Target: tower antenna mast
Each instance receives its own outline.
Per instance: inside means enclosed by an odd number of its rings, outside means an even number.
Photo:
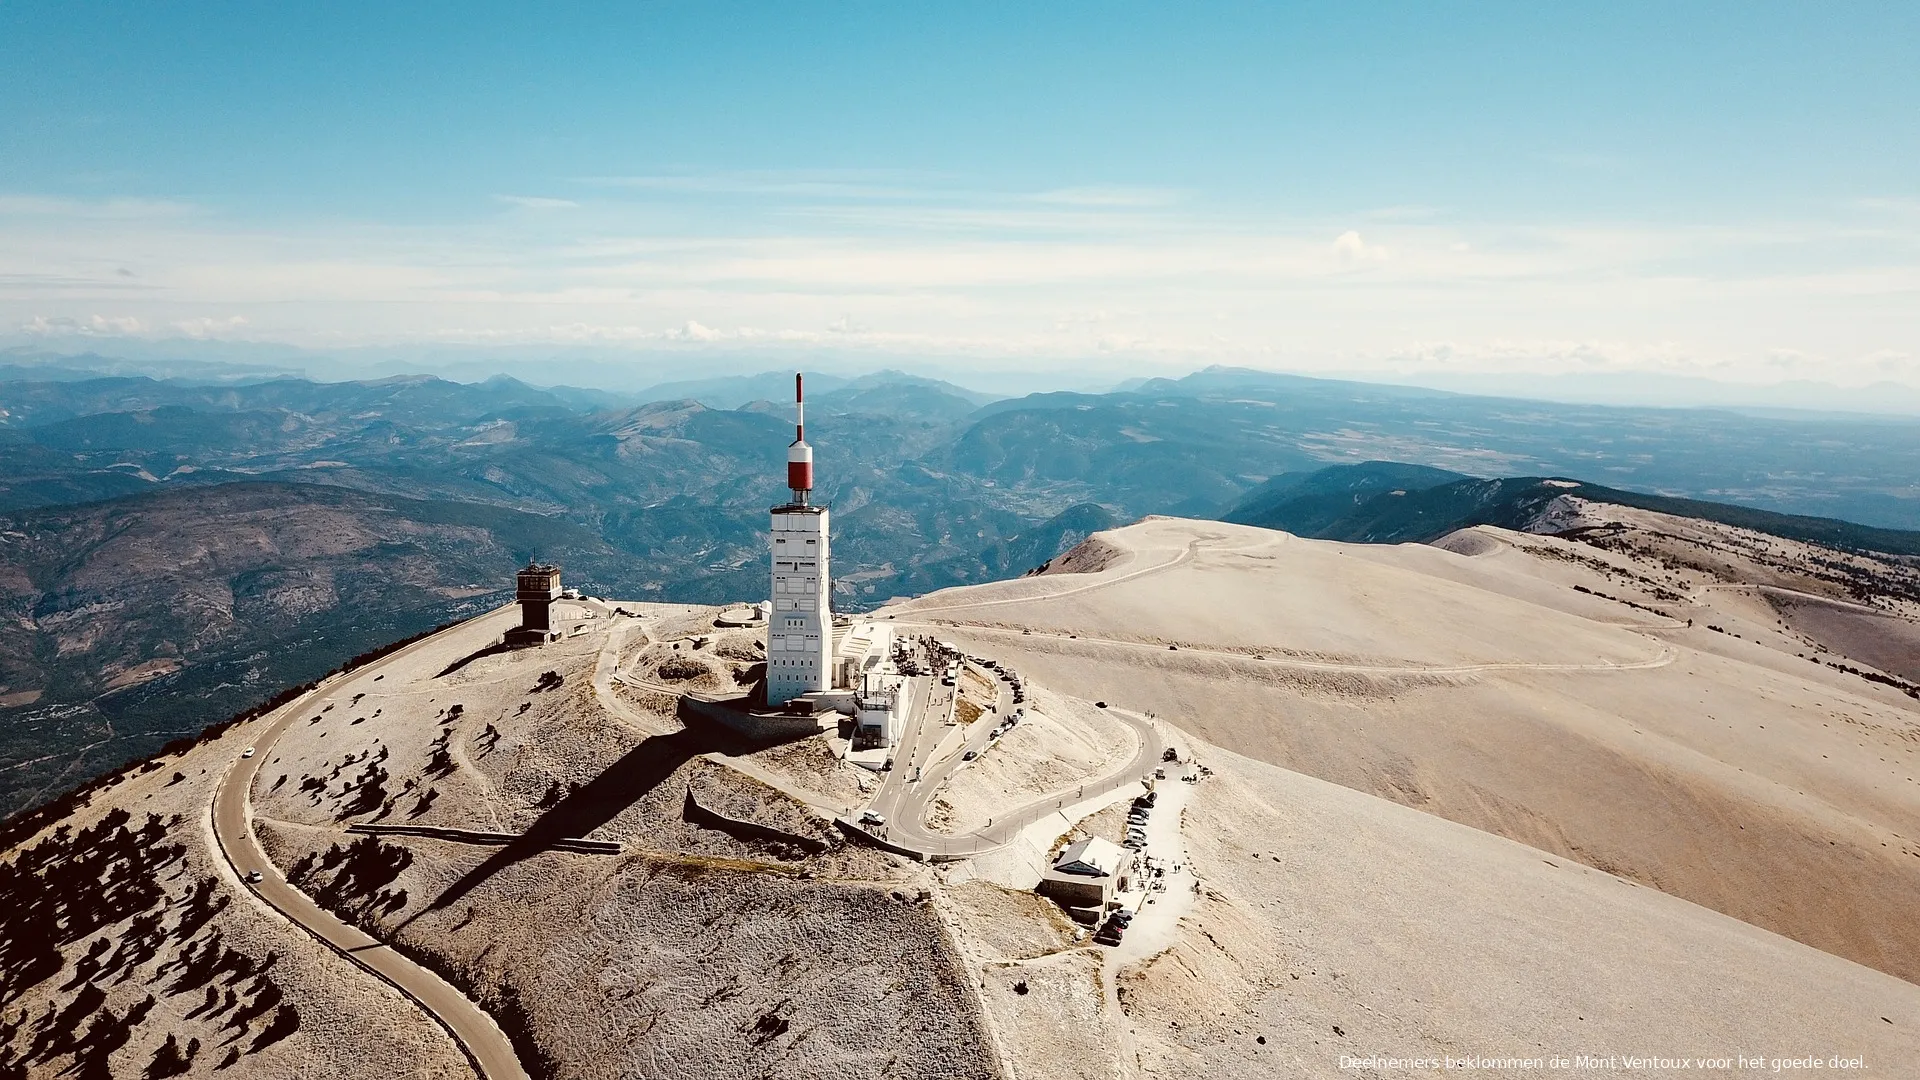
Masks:
[[[793,505],[808,506],[813,482],[813,459],[812,450],[805,440],[804,429],[804,390],[802,373],[796,372],[795,380],[796,396],[796,438],[789,448],[788,459],[788,479]]]

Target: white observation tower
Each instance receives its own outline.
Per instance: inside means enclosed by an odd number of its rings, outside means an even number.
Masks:
[[[809,503],[813,480],[812,449],[804,439],[804,404],[802,376],[796,372],[796,437],[788,450],[788,486],[792,492],[790,502],[771,508],[772,609],[768,619],[766,703],[778,706],[800,695],[831,689],[832,625],[829,603],[828,509]]]

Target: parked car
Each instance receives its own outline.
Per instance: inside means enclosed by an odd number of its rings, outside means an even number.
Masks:
[[[250,758],[254,756],[256,752],[256,748],[250,747],[243,751],[241,756],[244,758]]]
[[[860,820],[862,824],[878,826],[884,826],[886,822],[885,816],[872,810],[869,810],[862,813]]]
[[[978,752],[973,750],[969,750],[964,753],[963,758],[964,761],[971,761],[976,759],[978,755]]]
[[[246,880],[250,883],[261,883],[264,879],[264,875],[260,870],[255,870],[248,873]]]

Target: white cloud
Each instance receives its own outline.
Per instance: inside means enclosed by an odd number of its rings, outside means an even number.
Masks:
[[[689,320],[682,326],[664,335],[671,340],[706,342],[718,340],[725,335],[720,332],[693,320]]]
[[[176,321],[171,324],[173,330],[187,337],[195,339],[208,339],[224,337],[242,329],[248,324],[247,317],[236,315],[223,318],[199,317]]]
[[[1366,243],[1357,231],[1347,230],[1339,235],[1330,246],[1332,253],[1341,260],[1348,263],[1377,263],[1387,261],[1392,255],[1386,248]]]
[[[83,317],[35,315],[19,324],[21,334],[36,337],[52,337],[71,336],[96,337],[135,336],[143,333],[146,327],[142,320],[134,316],[90,314]]]
[[[1120,187],[1043,193],[832,204],[807,194],[769,198],[784,213],[759,219],[694,203],[649,204],[600,197],[561,213],[482,214],[464,224],[247,228],[207,213],[128,213],[140,200],[81,201],[5,195],[0,206],[0,324],[23,337],[181,336],[329,346],[409,342],[594,343],[643,349],[822,347],[1023,357],[1041,367],[1073,356],[1170,365],[1222,362],[1336,371],[1349,364],[1394,364],[1405,370],[1660,370],[1743,373],[1749,377],[1920,378],[1911,358],[1920,335],[1920,233],[1896,223],[1859,228],[1859,207],[1834,207],[1845,219],[1682,227],[1610,222],[1526,224],[1372,213],[1358,220],[1273,219],[1163,202]],[[752,184],[895,190],[877,175],[755,174]]]

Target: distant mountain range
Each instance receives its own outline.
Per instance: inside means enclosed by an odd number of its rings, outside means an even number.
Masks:
[[[1275,477],[1223,516],[1223,520],[1278,529],[1308,537],[1358,543],[1425,543],[1470,526],[1489,525],[1524,531],[1533,530],[1550,503],[1562,496],[1716,522],[1838,549],[1920,557],[1920,532],[1874,528],[1834,519],[1784,514],[1713,502],[1631,492],[1562,477],[1471,478],[1447,471],[1393,462],[1367,462]]]
[[[672,383],[630,396],[496,378],[469,385],[420,375],[361,382],[160,380],[132,375],[40,378],[41,364],[0,371],[0,793],[0,809],[32,801],[379,643],[503,600],[512,569],[533,554],[563,563],[568,583],[604,594],[702,603],[758,598],[765,592],[764,511],[784,496],[782,460],[791,432],[791,372]],[[1150,514],[1229,518],[1346,540],[1424,540],[1464,523],[1515,521],[1562,476],[1596,498],[1655,500],[1671,513],[1762,515],[1756,527],[1848,546],[1910,551],[1903,529],[1920,526],[1920,424],[1772,421],[1728,412],[1565,406],[1215,368],[1107,394],[1049,393],[997,400],[953,384],[890,371],[851,379],[809,375],[809,435],[818,452],[819,497],[835,510],[836,607],[852,611],[901,595],[1022,574],[1093,533]]]

